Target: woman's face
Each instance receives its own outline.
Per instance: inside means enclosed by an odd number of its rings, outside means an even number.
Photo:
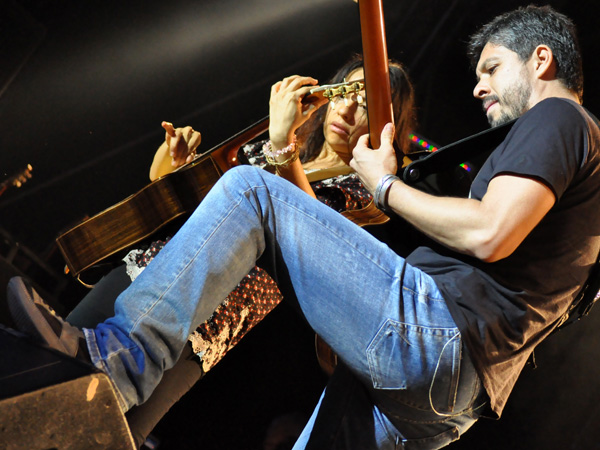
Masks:
[[[347,163],[352,159],[352,151],[356,144],[360,136],[368,133],[368,124],[365,91],[361,91],[359,96],[356,94],[349,95],[346,100],[340,97],[335,97],[328,107],[323,126],[323,131],[326,143]],[[346,77],[346,81],[352,81],[364,79],[364,73],[362,67],[352,72]],[[361,96],[363,101],[359,102]]]

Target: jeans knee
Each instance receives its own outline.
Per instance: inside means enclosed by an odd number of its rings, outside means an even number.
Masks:
[[[257,182],[262,183],[264,179],[263,176],[266,172],[264,170],[254,166],[246,165],[241,165],[233,168],[224,173],[219,182],[226,185],[241,183],[243,179],[243,183],[247,185],[253,185]]]

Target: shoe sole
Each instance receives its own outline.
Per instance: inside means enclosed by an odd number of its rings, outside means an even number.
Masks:
[[[36,305],[36,303],[45,304],[41,297],[31,288],[24,283],[22,279],[18,277],[13,277],[9,282],[7,288],[7,299],[10,312],[13,319],[19,331],[25,332],[50,347],[68,354],[69,353],[54,331]]]

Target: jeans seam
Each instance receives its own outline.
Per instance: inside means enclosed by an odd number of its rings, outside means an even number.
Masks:
[[[406,286],[403,284],[402,286],[402,290],[405,290],[409,292],[415,296],[419,298],[424,298],[428,300],[428,301],[437,302],[446,302],[444,298],[442,297],[433,297],[428,294],[424,294],[411,288]]]
[[[382,338],[383,332],[386,327],[387,329],[392,319],[387,318],[377,330],[373,338],[369,344],[366,349],[367,365],[368,366],[371,379],[374,385],[373,387],[380,390],[380,387],[375,386],[375,383],[380,386],[381,382],[375,372],[375,364],[371,360],[371,349],[375,348],[379,342]]]
[[[450,390],[450,394],[451,392],[453,398],[449,399],[452,405],[451,411],[455,412],[458,395],[458,389],[460,384],[462,373],[462,364],[460,364],[461,358],[462,349],[461,345],[454,345],[454,353],[453,364],[457,365],[456,371],[457,375],[454,381],[454,385]],[[458,352],[458,355],[455,354]]]

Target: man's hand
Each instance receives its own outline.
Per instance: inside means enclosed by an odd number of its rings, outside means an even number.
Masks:
[[[369,191],[373,193],[379,181],[384,175],[391,174],[396,174],[398,167],[397,157],[393,146],[394,132],[394,126],[389,122],[382,131],[381,136],[381,145],[379,149],[371,149],[369,146],[369,135],[364,135],[360,137],[353,151],[353,158],[350,162],[350,166],[357,172],[362,182]]]

